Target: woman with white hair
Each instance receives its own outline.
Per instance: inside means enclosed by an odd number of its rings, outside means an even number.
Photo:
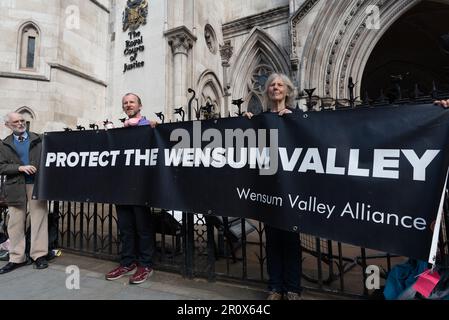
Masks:
[[[301,300],[301,284],[302,266],[300,238],[298,233],[278,229],[265,224],[266,244],[267,268],[269,276],[269,293],[268,300]],[[266,112],[275,113],[280,116],[293,113],[294,95],[294,87],[291,80],[286,75],[278,73],[273,73],[268,77],[263,97],[263,101],[264,107],[268,109]],[[245,115],[250,119],[255,115],[248,111]]]

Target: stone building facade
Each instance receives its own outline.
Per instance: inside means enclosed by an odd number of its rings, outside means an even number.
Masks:
[[[145,116],[156,120],[156,113],[164,113],[166,122],[180,120],[173,109],[183,107],[187,117],[195,118],[195,112],[200,106],[213,105],[213,113],[225,116],[237,114],[236,100],[242,100],[241,110],[262,110],[261,95],[266,78],[272,72],[281,72],[290,75],[297,89],[297,104],[302,107],[303,89],[315,88],[314,95],[327,99],[319,100],[317,106],[332,106],[335,98],[348,99],[347,85],[352,77],[356,96],[362,96],[367,92],[374,96],[379,89],[388,91],[387,81],[400,78],[407,87],[418,81],[422,91],[429,89],[431,79],[446,89],[449,82],[449,0],[248,0],[87,0],[0,0],[0,79],[1,115],[15,109],[29,118],[31,129],[39,132],[75,128],[79,125],[88,129],[92,123],[100,126],[106,118],[119,126],[119,119],[124,117],[120,105],[122,95],[133,91],[142,97]],[[7,133],[3,127],[0,131],[2,137]]]
[[[107,1],[86,1],[52,0],[40,1],[2,0],[0,4],[0,31],[2,35],[0,42],[0,76],[1,116],[12,110],[21,111],[30,122],[31,129],[41,132],[45,131],[60,130],[66,127],[97,120],[98,115],[106,114],[106,101],[109,78],[109,15]],[[7,131],[1,126],[1,136],[4,137]]]

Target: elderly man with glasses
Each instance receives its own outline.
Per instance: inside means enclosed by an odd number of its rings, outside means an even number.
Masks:
[[[32,196],[35,179],[40,160],[42,140],[38,134],[27,131],[25,120],[21,114],[13,112],[6,115],[5,120],[5,126],[13,132],[0,143],[0,174],[6,177],[5,185],[6,197],[9,212],[8,233],[10,242],[9,253],[9,262],[0,269],[0,274],[5,274],[27,264],[25,228],[27,211],[29,212],[31,224],[31,240],[30,257],[34,261],[36,269],[44,269],[48,267],[46,257],[48,253],[48,211],[47,202],[33,199]]]

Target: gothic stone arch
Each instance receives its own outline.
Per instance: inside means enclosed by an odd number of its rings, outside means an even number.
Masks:
[[[31,126],[33,121],[36,119],[36,115],[34,111],[30,108],[26,106],[24,106],[19,108],[14,112],[16,112],[22,115],[24,118],[26,122],[27,129],[28,131],[31,130]]]
[[[303,57],[301,59],[301,88],[317,88],[316,94],[323,97],[328,96],[342,98],[348,98],[347,85],[351,76],[356,84],[356,94],[360,97],[360,88],[364,69],[370,56],[376,45],[392,24],[396,21],[406,12],[423,0],[371,0],[367,1],[357,0],[337,1],[332,5],[322,7],[306,41]],[[367,12],[368,6],[377,5],[380,11],[380,29],[367,29],[367,22],[370,18]],[[294,24],[291,28],[297,28]]]
[[[197,96],[199,104],[203,106],[208,102],[215,106],[215,113],[220,113],[224,116],[224,112],[222,100],[224,95],[224,91],[222,86],[215,73],[210,70],[205,70],[201,75],[198,80],[197,85],[198,91]]]
[[[32,120],[36,119],[36,115],[34,111],[30,108],[26,106],[25,106],[18,108],[15,112],[19,113],[27,117],[27,120]]]
[[[264,89],[255,83],[253,78],[255,74],[262,72],[280,72],[289,75],[289,60],[288,55],[261,27],[255,27],[250,33],[236,56],[236,60],[231,69],[231,87],[233,99],[237,99],[244,98],[243,110],[247,109],[248,105],[253,98],[260,95],[260,91]]]
[[[33,66],[30,70],[35,71],[39,70],[40,48],[40,40],[42,36],[42,32],[37,23],[33,21],[28,21],[21,24],[18,30],[17,45],[17,69],[27,69],[26,63],[27,47],[27,42],[25,38],[28,32],[34,37],[36,42],[35,43],[35,56]]]

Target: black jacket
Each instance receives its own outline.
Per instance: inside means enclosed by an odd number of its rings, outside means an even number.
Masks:
[[[12,134],[0,142],[0,174],[6,176],[5,188],[6,194],[6,203],[10,206],[26,205],[26,193],[25,174],[18,171],[19,167],[24,165],[21,161],[14,146],[14,138]],[[42,138],[37,134],[29,131],[30,147],[29,154],[30,164],[39,169],[42,145]]]

